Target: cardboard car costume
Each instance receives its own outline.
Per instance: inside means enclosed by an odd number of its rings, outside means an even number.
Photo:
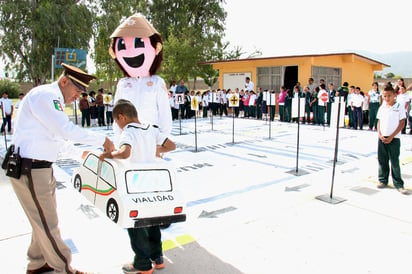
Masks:
[[[140,121],[146,124],[150,124],[157,125],[162,133],[170,134],[172,126],[172,121],[167,88],[163,79],[156,74],[160,66],[163,59],[162,40],[160,35],[156,30],[146,19],[142,14],[135,14],[128,18],[114,30],[111,36],[111,45],[109,52],[125,75],[118,83],[114,103],[120,99],[125,99],[131,101],[135,106],[138,112]]]

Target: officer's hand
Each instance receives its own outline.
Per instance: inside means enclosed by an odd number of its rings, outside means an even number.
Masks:
[[[107,152],[111,152],[115,150],[115,147],[112,141],[111,141],[107,136],[103,145],[104,151]]]

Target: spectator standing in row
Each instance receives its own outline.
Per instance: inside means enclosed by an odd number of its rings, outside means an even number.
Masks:
[[[365,95],[363,91],[360,92],[360,93],[363,99],[362,114],[363,119],[363,123],[364,125],[368,125],[369,111],[368,96]]]
[[[332,103],[336,102],[335,101],[335,97],[339,96],[339,94],[334,88],[334,87],[333,83],[329,83],[328,88],[328,97],[329,95],[327,106],[327,124],[330,125],[331,117],[331,113]]]
[[[396,102],[400,104],[403,108],[406,115],[404,116],[406,117],[408,113],[409,103],[410,105],[410,100],[409,96],[406,92],[406,88],[404,86],[400,86],[399,88],[399,92],[396,98]],[[401,131],[402,134],[406,134],[406,121],[405,124]]]
[[[87,93],[82,93],[82,97],[79,102],[79,108],[81,112],[81,122],[83,128],[86,124],[87,127],[90,127],[90,109],[89,104],[88,97]]]
[[[351,109],[353,113],[353,127],[356,131],[357,130],[359,125],[359,129],[362,130],[363,126],[362,109],[364,100],[361,94],[360,93],[360,87],[356,87],[355,89],[355,93],[352,95],[351,100]]]
[[[349,120],[349,128],[352,128],[354,125],[353,109],[351,105],[352,99],[355,93],[355,88],[352,84],[349,89],[349,93],[348,93],[346,105],[347,107],[347,113]]]
[[[369,110],[369,130],[376,130],[377,128],[377,121],[376,116],[381,102],[381,98],[377,82],[372,83],[372,89],[368,92]]]
[[[188,92],[187,86],[186,88],[185,83],[183,79],[181,79],[180,83],[177,87],[176,85],[175,94],[184,94],[182,95],[186,96]],[[180,111],[181,119],[184,119],[185,117],[185,106],[184,104],[180,104]]]
[[[202,102],[201,100],[203,114],[203,118],[207,118],[208,117],[209,103],[209,95],[210,91],[208,90],[202,94]]]
[[[249,92],[249,117],[255,118],[256,116],[256,95],[254,91],[253,90]]]
[[[98,112],[96,104],[96,100],[95,95],[96,95],[95,91],[90,91],[89,93],[89,97],[88,101],[89,101],[90,114],[91,122],[91,126],[97,126],[97,122]]]
[[[319,87],[315,87],[313,91],[311,93],[311,99],[310,106],[312,111],[313,119],[312,124],[318,124],[318,99]]]
[[[101,126],[105,126],[105,122],[104,118],[105,112],[103,92],[104,91],[103,88],[99,88],[98,91],[98,93],[96,97],[96,103],[98,115],[98,125]]]
[[[400,144],[401,131],[404,126],[406,118],[403,106],[395,101],[396,93],[391,84],[385,86],[383,93],[383,100],[385,101],[378,110],[377,116],[378,122],[377,126],[379,142],[378,143],[379,180],[378,188],[387,188],[389,173],[391,170],[393,184],[398,191],[403,194],[408,194],[408,191],[404,187],[404,183],[401,176],[401,171],[399,161],[400,150],[401,142]],[[389,168],[389,161],[391,164],[391,168]]]
[[[1,129],[1,133],[4,133],[6,125],[7,125],[7,129],[8,133],[11,133],[12,127],[11,122],[11,118],[13,114],[14,109],[12,100],[8,98],[8,92],[4,91],[2,94],[2,98],[0,100],[0,107],[2,111],[3,125],[2,123]]]
[[[246,77],[245,80],[246,84],[245,85],[245,91],[249,91],[249,92],[254,90],[254,84],[250,79],[250,77]]]
[[[113,123],[114,122],[112,113],[114,105],[114,99],[112,95],[112,92],[107,92],[109,93],[105,96],[105,100],[106,116],[106,122],[108,126],[112,125]]]
[[[177,81],[173,80],[170,86],[169,90],[172,91],[173,96],[175,95],[177,86],[176,83],[176,82]]]
[[[327,102],[329,100],[326,100],[326,102],[321,99],[324,98],[329,98],[328,93],[325,88],[325,84],[322,82],[319,87],[319,91],[317,97],[318,104],[317,115],[317,123],[320,125],[324,125],[325,123],[325,114]]]
[[[305,86],[304,89],[303,93],[305,98],[305,112],[306,116],[304,115],[302,122],[310,124],[311,122],[311,94],[310,90],[308,86]]]
[[[287,93],[286,87],[282,86],[280,88],[280,93],[278,98],[279,110],[279,118],[281,122],[284,122],[285,120],[285,105]],[[273,119],[273,117],[271,114],[271,119]]]
[[[261,88],[259,87],[258,86],[256,97],[256,118],[260,120],[261,118],[262,120],[262,109],[263,93]]]

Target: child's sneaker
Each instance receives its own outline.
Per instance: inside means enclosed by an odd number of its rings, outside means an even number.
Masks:
[[[163,256],[161,256],[159,257],[153,261],[154,267],[156,269],[163,269],[165,266],[163,258]]]
[[[150,270],[139,270],[134,267],[132,263],[130,263],[128,264],[123,265],[122,269],[125,274],[152,274],[154,270],[152,267]]]

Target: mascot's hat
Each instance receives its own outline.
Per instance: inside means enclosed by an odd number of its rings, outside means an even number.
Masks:
[[[86,87],[87,89],[90,81],[98,78],[96,76],[90,75],[86,73],[80,69],[74,66],[69,65],[64,63],[60,64],[63,66],[64,70],[64,75],[71,79],[76,86],[77,87],[82,91],[86,91]]]
[[[158,34],[157,30],[151,25],[143,15],[139,14],[134,14],[126,19],[123,23],[118,26],[111,35],[110,38],[121,37],[131,37],[146,38],[151,36],[156,33]]]

